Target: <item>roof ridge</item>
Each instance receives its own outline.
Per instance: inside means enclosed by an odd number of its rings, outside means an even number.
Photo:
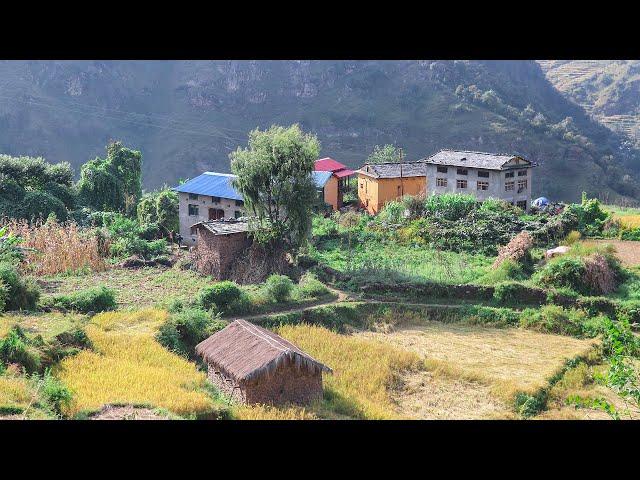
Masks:
[[[241,319],[235,321],[243,328],[251,334],[266,341],[269,344],[280,350],[284,353],[292,350],[291,348],[286,346],[282,344],[278,341],[261,333],[257,326],[252,324],[251,323]],[[252,328],[257,329],[253,332]],[[276,345],[273,344],[275,341]],[[246,323],[248,325],[243,325]]]
[[[449,149],[441,149],[435,154],[442,152],[448,152],[471,153],[484,155],[499,156],[509,156],[514,157],[519,155],[507,153],[496,153],[477,151],[471,150]]]
[[[237,177],[237,175],[230,173],[225,173],[209,171],[206,171],[202,173],[208,175],[224,176],[227,177]]]

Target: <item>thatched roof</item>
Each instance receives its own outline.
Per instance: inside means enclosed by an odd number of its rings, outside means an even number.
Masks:
[[[333,372],[330,368],[319,362],[288,341],[274,333],[244,320],[236,320],[220,331],[211,336],[196,346],[196,352],[204,358],[206,362],[215,366],[227,376],[232,378],[238,382],[249,382],[272,372],[285,362],[291,362],[298,368],[303,368],[313,372]]]

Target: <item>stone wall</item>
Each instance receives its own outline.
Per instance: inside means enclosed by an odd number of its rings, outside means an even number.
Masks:
[[[231,270],[235,261],[240,253],[251,245],[252,241],[248,236],[246,232],[241,232],[223,235],[215,235],[201,226],[198,233],[198,240],[192,251],[192,256],[195,268],[199,272],[206,275],[210,275],[219,280],[228,279],[231,274]]]

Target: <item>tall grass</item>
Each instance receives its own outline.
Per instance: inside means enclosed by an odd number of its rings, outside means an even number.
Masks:
[[[107,404],[121,403],[134,404],[149,404],[166,409],[180,415],[194,415],[211,413],[217,408],[213,400],[205,391],[206,376],[187,360],[164,349],[154,338],[157,328],[166,321],[168,313],[157,310],[145,310],[137,312],[114,312],[98,314],[85,329],[96,351],[85,350],[73,357],[63,360],[55,372],[58,377],[73,392],[73,403],[63,411],[70,416],[82,411],[96,410]]]
[[[316,410],[321,417],[341,415],[363,419],[388,419],[397,418],[390,394],[400,372],[422,368],[420,358],[414,353],[401,350],[379,342],[355,338],[338,334],[325,328],[305,324],[301,325],[286,325],[279,328],[278,333],[295,344],[321,362],[333,368],[333,374],[324,374],[324,401]]]
[[[91,234],[89,230],[82,230],[74,223],[59,223],[55,221],[40,222],[31,224],[25,221],[12,220],[8,224],[9,230],[23,239],[21,246],[29,249],[22,267],[27,272],[39,275],[49,275],[61,273],[74,273],[88,270],[95,271],[102,271],[107,269],[105,258],[108,246],[101,242],[97,236]]]

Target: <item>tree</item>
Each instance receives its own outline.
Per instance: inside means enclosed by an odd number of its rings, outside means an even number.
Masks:
[[[249,133],[248,148],[239,148],[230,154],[232,172],[238,177],[234,181],[234,186],[243,196],[245,207],[258,227],[254,235],[259,242],[276,244],[283,241],[287,247],[295,248],[301,245],[306,239],[310,231],[312,207],[316,199],[316,190],[311,174],[321,146],[315,135],[304,133],[297,124],[289,127],[273,126],[265,131],[255,130]]]
[[[367,157],[367,163],[373,164],[390,163],[395,162],[399,162],[401,157],[401,149],[391,144],[387,144],[383,146],[376,145],[373,150],[371,154]]]
[[[82,166],[80,180],[78,184],[78,193],[84,204],[98,210],[115,211],[131,215],[135,213],[138,200],[141,196],[141,182],[142,156],[140,152],[124,147],[121,142],[112,142],[107,147],[107,156],[103,159],[98,157],[89,161]]]
[[[179,220],[178,215],[179,199],[177,193],[165,186],[163,189],[144,194],[137,206],[137,212],[138,220],[141,225],[145,225],[155,223],[161,228],[163,235],[167,235],[170,231],[179,231]]]

